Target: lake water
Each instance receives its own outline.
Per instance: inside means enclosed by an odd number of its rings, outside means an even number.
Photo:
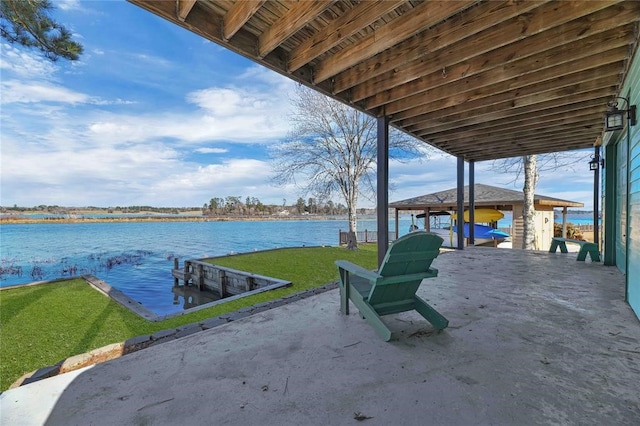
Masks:
[[[283,247],[337,245],[339,230],[348,230],[347,220],[289,220],[285,221],[227,222],[133,222],[50,224],[0,224],[0,287],[91,273],[159,315],[174,313],[182,309],[181,304],[174,304],[171,272],[174,257],[184,260]],[[400,235],[408,232],[412,217],[405,215],[399,219]],[[376,230],[375,219],[358,221],[358,229]],[[574,218],[573,223],[591,223],[588,218]],[[498,226],[509,226],[510,217],[505,217]],[[389,225],[390,230],[396,229],[393,219]]]
[[[98,277],[158,314],[162,315],[179,311],[182,305],[174,305],[173,300],[171,271],[174,257],[184,260],[283,247],[337,245],[339,231],[348,229],[347,220],[286,220],[288,221],[226,222],[133,222],[50,224],[13,224],[1,225],[0,265],[4,272],[0,277],[1,287],[88,273]],[[375,220],[359,222],[360,229],[376,229]],[[400,222],[407,230],[411,220]]]

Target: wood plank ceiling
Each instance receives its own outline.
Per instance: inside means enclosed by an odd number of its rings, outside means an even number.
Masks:
[[[267,67],[375,116],[389,115],[392,125],[445,152],[475,161],[592,147],[603,133],[603,115],[608,101],[617,95],[631,57],[637,48],[640,19],[640,0],[583,1],[454,0],[440,1],[336,1],[128,0],[135,4]]]

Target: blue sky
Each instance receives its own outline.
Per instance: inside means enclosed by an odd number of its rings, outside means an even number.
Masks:
[[[272,170],[267,154],[269,146],[283,139],[289,130],[290,96],[295,83],[135,6],[124,1],[53,1],[55,19],[67,26],[86,50],[79,61],[48,62],[35,51],[7,44],[2,40],[0,66],[0,152],[1,160],[0,205],[7,206],[61,205],[66,206],[201,206],[213,197],[256,197],[266,204],[294,203],[299,196],[310,197],[293,186],[277,187],[271,181]],[[456,187],[456,160],[448,155],[436,152],[430,158],[390,164],[391,201]],[[541,176],[536,193],[585,203],[586,210],[592,208],[593,176],[585,162]],[[513,176],[491,172],[491,162],[476,163],[476,182],[520,190],[522,182],[511,183]],[[372,201],[362,198],[361,207],[374,206]]]

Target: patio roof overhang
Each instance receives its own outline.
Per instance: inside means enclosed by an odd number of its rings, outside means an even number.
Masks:
[[[584,1],[480,1],[476,0],[418,1],[336,1],[128,0],[133,3],[273,70],[377,117],[389,116],[391,125],[439,149],[470,162],[592,147],[602,133],[607,101],[617,96],[631,58],[637,46],[640,15],[640,2],[634,0]]]

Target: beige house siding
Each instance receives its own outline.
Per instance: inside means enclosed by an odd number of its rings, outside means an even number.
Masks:
[[[534,248],[537,250],[546,250],[550,247],[553,236],[554,228],[554,213],[552,207],[542,206],[537,205],[534,220],[535,231],[534,236]],[[523,204],[518,205],[513,205],[512,242],[512,247],[521,249],[523,238],[523,219],[522,215],[523,209]]]
[[[512,225],[513,229],[512,236],[512,248],[516,248],[521,249],[523,240],[523,223],[524,223],[522,214],[523,212],[523,205],[513,205],[513,221]]]

